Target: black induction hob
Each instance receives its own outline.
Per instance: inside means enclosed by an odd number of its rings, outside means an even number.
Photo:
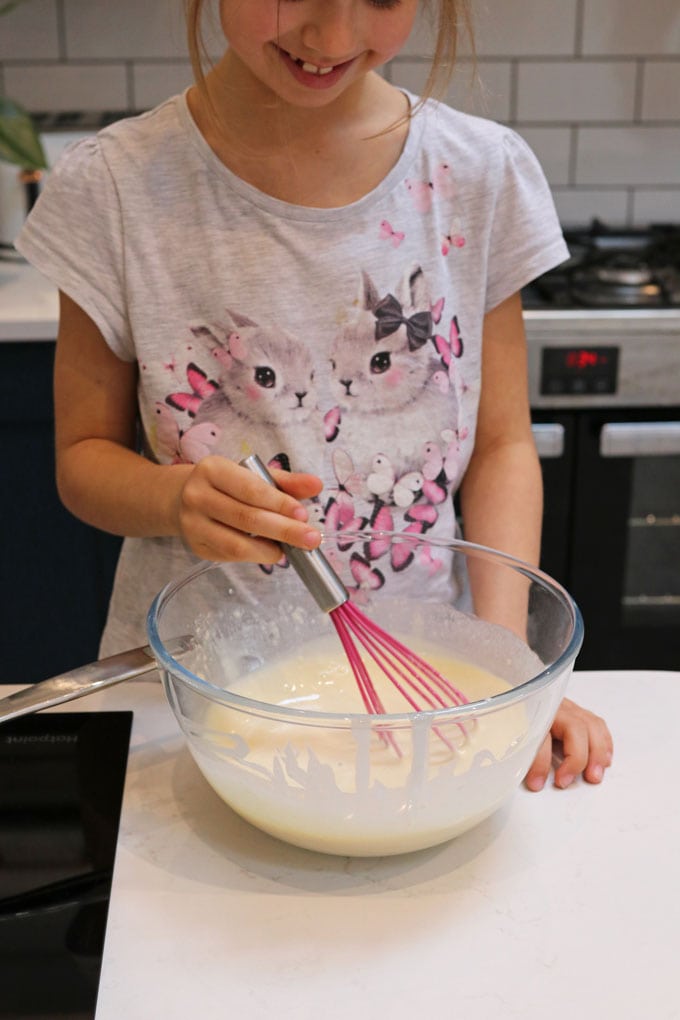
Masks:
[[[0,725],[0,1019],[7,1020],[90,1020],[94,1018],[133,712],[84,712],[31,715]]]

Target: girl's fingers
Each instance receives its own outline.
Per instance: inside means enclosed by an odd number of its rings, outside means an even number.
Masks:
[[[544,786],[550,773],[552,757],[552,737],[549,732],[543,742],[525,778],[525,784],[529,790],[536,792],[540,791]]]
[[[604,720],[600,717],[590,714],[592,718],[591,726],[589,761],[584,771],[584,779],[591,783],[598,783],[602,781],[606,769],[612,764],[613,756],[613,740],[610,732]]]
[[[553,745],[556,740],[561,746],[560,762],[555,766],[555,785],[561,788],[567,788],[577,776],[582,775],[587,782],[598,783],[602,781],[605,771],[611,764],[613,756],[613,742],[610,731],[603,719],[576,704],[568,699],[564,699],[559,708],[550,732],[544,741],[525,779],[526,786],[531,790],[537,791],[543,788],[550,772],[553,755]]]
[[[564,734],[562,738],[563,760],[555,770],[555,785],[561,788],[565,788],[570,785],[577,776],[583,773],[588,763],[589,749],[589,739],[587,727],[581,722],[577,722],[569,726],[565,727]]]
[[[248,469],[223,458],[205,458],[202,464],[215,488],[245,508],[243,512],[265,510],[275,514],[306,522],[309,513],[299,500],[318,494],[322,486],[321,480],[313,475],[274,470],[272,474],[277,484],[273,487]],[[260,533],[258,528],[244,529]]]
[[[563,760],[555,772],[555,783],[562,788],[568,787],[577,775],[583,774],[585,781],[597,783],[602,780],[606,768],[611,764],[613,753],[613,740],[604,720],[568,699],[564,699],[556,716],[552,729],[553,736],[562,741],[563,753]]]
[[[188,507],[182,516],[183,532],[186,538],[190,535],[190,544],[194,552],[203,557],[218,560],[250,561],[265,563],[275,563],[283,556],[282,543],[309,550],[318,547],[322,537],[320,531],[309,524],[266,511],[245,510],[241,504],[223,498],[213,514],[207,506],[194,514]]]
[[[248,539],[255,537],[298,546],[305,548],[314,548],[321,540],[320,532],[307,523],[306,516],[301,520],[296,517],[285,516],[278,510],[265,509],[245,504],[228,496],[222,495],[220,499],[212,501],[215,505],[210,515],[214,521],[241,534]]]
[[[280,542],[305,549],[315,549],[321,541],[321,533],[309,524],[307,510],[296,497],[264,482],[246,468],[222,458],[206,458],[195,467],[182,492],[180,514],[181,531],[190,548],[198,555],[207,559],[275,563],[282,557]],[[310,474],[285,477],[284,481],[296,493],[318,492],[321,481]],[[286,476],[286,472],[277,472],[277,476]]]
[[[274,470],[270,472],[280,488],[296,499],[309,499],[319,494],[323,486],[321,479],[315,475],[299,472],[292,473],[280,470]]]
[[[304,509],[297,498],[287,493],[284,489],[269,485],[248,469],[227,459],[215,456],[204,458],[197,467],[197,472],[203,473],[216,490],[248,507],[266,509],[283,516],[292,516]],[[276,472],[277,484],[279,479],[286,472]]]
[[[222,562],[247,562],[265,564],[275,564],[283,557],[283,550],[278,543],[254,536],[249,536],[213,521],[205,520],[203,527],[192,532],[190,546],[194,553],[204,559]]]

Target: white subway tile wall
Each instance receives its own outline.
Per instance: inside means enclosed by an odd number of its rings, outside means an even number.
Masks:
[[[53,62],[21,66],[10,62],[6,65],[4,75],[6,93],[29,110],[38,111],[60,112],[81,110],[91,112],[106,110],[125,110],[128,106],[127,67],[122,63],[103,63],[87,61],[67,64]]]
[[[182,20],[182,6],[180,2],[169,0],[118,0],[114,3],[98,0],[56,0],[63,5],[64,47],[66,55],[89,60],[95,59],[121,61],[151,59],[164,59],[175,60],[186,55],[185,35]],[[28,0],[24,15],[29,10],[33,0]]]
[[[661,220],[680,222],[680,0],[527,0],[474,0],[477,65],[472,63],[469,46],[462,46],[460,62],[445,101],[462,109],[510,124],[522,134],[537,153],[552,187],[564,225],[583,224],[596,216],[615,225],[638,225]],[[192,81],[186,53],[181,0],[115,0],[26,0],[0,20],[0,90],[35,112],[137,110],[149,108]],[[403,52],[384,72],[391,81],[418,92],[427,76],[433,34],[423,19]],[[221,38],[213,14],[208,24],[208,50],[217,56]]]

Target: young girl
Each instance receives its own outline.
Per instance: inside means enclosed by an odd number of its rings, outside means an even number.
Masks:
[[[105,654],[143,643],[145,614],[156,591],[196,562],[196,558],[277,564],[281,542],[314,549],[322,539],[339,564],[351,554],[341,533],[369,527],[450,536],[456,531],[452,496],[459,491],[465,538],[537,562],[542,508],[540,469],[530,429],[520,288],[568,256],[543,174],[523,140],[508,129],[396,89],[375,72],[406,43],[420,5],[414,0],[220,0],[219,17],[229,49],[205,77],[199,67],[202,0],[188,0],[188,24],[198,84],[145,115],[121,122],[72,147],[56,167],[16,246],[61,289],[55,376],[57,468],[60,496],[73,513],[97,527],[126,536],[101,651]],[[552,739],[562,741],[565,754],[554,781],[566,787],[577,774],[598,783],[611,759],[611,738],[603,721],[566,700],[526,780],[531,789],[541,789],[550,771]],[[437,554],[386,561],[371,543],[362,543],[353,569],[393,587],[436,599],[450,597],[452,579]],[[438,33],[432,81],[452,62],[462,0],[437,0]],[[252,450],[274,466],[282,491],[273,490],[237,463]]]

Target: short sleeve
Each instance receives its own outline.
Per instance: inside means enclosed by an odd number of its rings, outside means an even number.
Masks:
[[[132,361],[135,357],[126,312],[122,220],[117,191],[97,137],[78,141],[67,149],[48,176],[45,186],[16,242],[17,249],[45,276],[82,308],[93,319],[113,352],[123,360]]]
[[[534,153],[519,135],[508,129],[503,133],[495,202],[489,242],[487,288],[485,311],[492,309],[540,275],[564,261],[569,255],[546,178]]]

